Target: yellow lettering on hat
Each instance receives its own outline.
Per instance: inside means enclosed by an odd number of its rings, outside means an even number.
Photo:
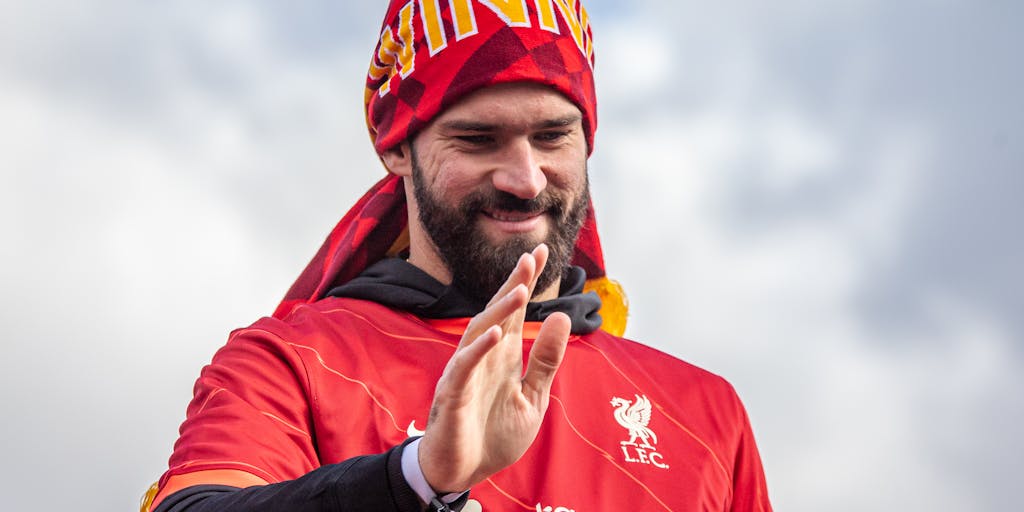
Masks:
[[[579,49],[585,53],[584,44],[583,31],[580,20],[577,14],[578,0],[554,0],[558,7],[566,24],[569,28],[571,34]]]
[[[442,16],[441,0],[409,0],[399,12],[397,35],[389,25],[382,31],[375,58],[371,60],[369,75],[373,80],[388,78],[378,91],[382,97],[390,92],[392,79],[398,74],[405,78],[415,70],[415,6],[419,5],[419,16],[431,58],[447,47],[447,37]],[[456,40],[461,40],[479,33],[474,3],[482,4],[493,12],[508,26],[519,27],[532,27],[526,0],[446,0],[450,9]],[[588,64],[593,58],[593,47],[589,32],[589,16],[578,0],[534,0],[537,11],[537,22],[542,29],[560,35],[555,6],[579,49],[587,58]]]
[[[470,0],[449,0],[449,2],[453,16],[456,33],[456,40],[460,40],[478,33],[475,14],[474,10],[471,4]]]
[[[414,2],[411,1],[400,11],[399,37],[401,49],[399,52],[399,60],[402,77],[406,77],[414,71],[415,67],[415,36],[413,20],[414,16]]]
[[[389,77],[387,81],[379,90],[379,94],[383,97],[390,91],[391,81],[397,73],[405,78],[414,71],[415,67],[414,35],[413,20],[415,2],[411,0],[400,10],[399,17],[398,35],[397,39],[390,27],[385,27],[381,35],[376,58],[371,61],[369,75],[374,79],[379,79],[385,76]]]
[[[589,29],[590,25],[589,20],[589,15],[585,8],[581,7],[581,19],[582,35],[584,39],[584,52],[587,58],[588,62],[593,62],[593,56],[594,52],[592,39],[589,33]]]
[[[531,24],[528,15],[526,0],[479,0],[481,4],[489,8],[509,26],[518,27],[529,27]]]
[[[447,41],[441,16],[441,10],[437,0],[420,0],[422,22],[431,57],[435,55],[447,46]]]
[[[388,49],[393,48],[395,44],[393,36],[389,26],[381,34],[375,58],[371,60],[369,73],[370,77],[376,80],[381,78],[390,74],[392,66],[388,65],[395,62],[394,53]],[[384,64],[379,66],[378,61]]]
[[[538,16],[539,25],[544,29],[557,34],[559,33],[557,22],[555,18],[554,8],[552,0],[535,0]]]

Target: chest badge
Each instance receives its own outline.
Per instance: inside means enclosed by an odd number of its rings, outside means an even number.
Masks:
[[[635,400],[631,401],[623,398],[613,397],[610,403],[615,408],[614,415],[617,422],[628,431],[629,439],[620,443],[625,462],[654,466],[661,469],[666,469],[670,467],[664,462],[664,458],[657,450],[658,438],[654,431],[649,428],[652,412],[652,406],[648,398],[644,395],[635,395]]]

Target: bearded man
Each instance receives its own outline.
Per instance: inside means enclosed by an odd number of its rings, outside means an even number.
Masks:
[[[391,1],[368,77],[366,102],[371,138],[390,174],[367,193],[342,220],[273,315],[235,332],[200,375],[169,466],[142,509],[160,512],[241,511],[420,510],[771,510],[759,457],[744,408],[726,380],[621,336],[626,312],[620,288],[606,277],[588,189],[587,166],[596,127],[592,37],[586,13],[577,1],[489,2]]]

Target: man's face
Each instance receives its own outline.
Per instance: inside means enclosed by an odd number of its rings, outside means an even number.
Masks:
[[[521,255],[544,241],[551,248],[549,262],[535,289],[543,291],[556,281],[571,258],[578,232],[585,218],[589,198],[586,174],[586,144],[579,108],[550,88],[532,84],[506,84],[477,91],[443,113],[417,135],[410,148],[415,205],[420,225],[461,291],[485,302],[496,292]]]

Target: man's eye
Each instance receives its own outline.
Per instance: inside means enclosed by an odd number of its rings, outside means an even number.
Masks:
[[[558,141],[567,136],[567,132],[560,132],[544,132],[537,135],[536,136],[537,139],[544,142],[553,142]]]
[[[493,142],[493,138],[491,136],[483,135],[463,135],[455,137],[460,141],[468,144],[475,145],[485,145]]]

